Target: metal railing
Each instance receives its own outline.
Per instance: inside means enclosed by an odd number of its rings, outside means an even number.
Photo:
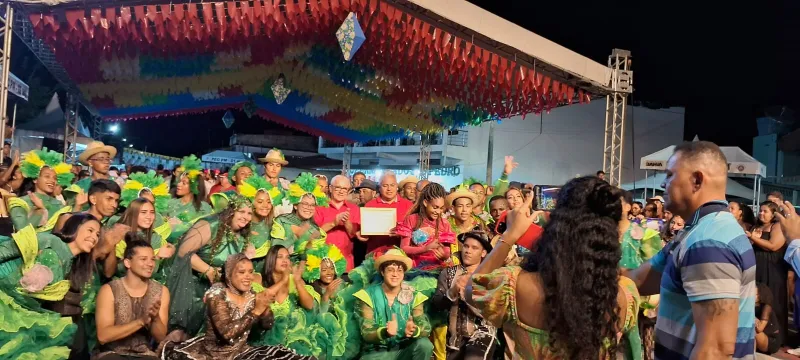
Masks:
[[[393,139],[373,141],[362,143],[356,143],[353,147],[398,146],[421,146],[422,140],[420,135],[413,136],[400,139]],[[468,131],[463,129],[459,129],[450,132],[446,137],[446,145],[451,146],[467,147],[468,143]],[[425,135],[432,146],[441,145],[445,145],[445,135],[441,134],[433,134]],[[343,148],[344,145],[331,142],[323,139],[321,144],[321,148]]]

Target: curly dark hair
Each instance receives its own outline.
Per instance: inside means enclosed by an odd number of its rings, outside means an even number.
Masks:
[[[522,266],[525,271],[539,273],[544,288],[548,322],[547,328],[552,346],[565,354],[567,359],[586,359],[609,358],[616,353],[619,315],[618,297],[619,285],[618,263],[621,257],[618,224],[622,217],[621,190],[594,176],[588,176],[570,180],[559,192],[556,205],[535,250],[527,255]],[[611,342],[609,347],[604,346],[606,341]]]
[[[230,205],[220,212],[202,219],[208,221],[210,225],[212,220],[218,220],[218,228],[215,234],[213,234],[210,243],[211,250],[209,258],[213,258],[216,254],[220,246],[224,246],[226,241],[225,236],[228,231],[233,232],[231,225],[232,220],[235,214],[239,209],[229,204]],[[236,232],[243,237],[244,241],[241,248],[243,252],[251,242],[250,234],[251,223],[249,223],[244,227]]]

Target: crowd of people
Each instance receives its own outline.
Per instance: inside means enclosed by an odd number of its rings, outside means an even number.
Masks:
[[[762,204],[757,220],[746,204],[725,201],[727,161],[714,143],[694,142],[677,146],[668,163],[665,194],[637,203],[632,194],[605,182],[603,173],[571,179],[560,188],[553,208],[537,209],[532,185],[508,180],[518,164],[507,155],[502,175],[490,186],[471,179],[453,189],[411,176],[400,180],[388,170],[375,183],[360,173],[330,178],[305,172],[290,182],[280,174],[289,161],[275,148],[256,164],[242,161],[221,174],[204,171],[195,155],[184,157],[181,167],[168,173],[139,167],[110,169],[117,149],[94,141],[79,158],[80,164],[66,164],[59,153],[43,149],[11,156],[0,177],[0,345],[0,359],[405,359],[409,360],[538,359],[754,359],[756,350],[770,354],[786,342],[793,267],[800,265],[800,221],[793,206],[778,197]],[[398,223],[386,234],[361,233],[362,208],[393,209]]]

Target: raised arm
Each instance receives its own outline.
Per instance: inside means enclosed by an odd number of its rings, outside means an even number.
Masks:
[[[711,300],[692,302],[692,311],[697,331],[697,341],[690,358],[691,360],[710,359],[732,359],[735,350],[738,321],[739,299],[715,299]]]

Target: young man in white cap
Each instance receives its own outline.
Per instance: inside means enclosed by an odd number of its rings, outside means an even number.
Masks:
[[[274,148],[268,152],[264,158],[258,158],[259,161],[264,164],[265,170],[265,177],[273,186],[277,186],[284,191],[288,191],[289,186],[289,182],[280,178],[280,173],[282,170],[283,166],[289,165],[280,149]],[[294,209],[287,199],[284,199],[283,204],[274,204],[275,209],[274,212],[275,216],[291,213]]]

